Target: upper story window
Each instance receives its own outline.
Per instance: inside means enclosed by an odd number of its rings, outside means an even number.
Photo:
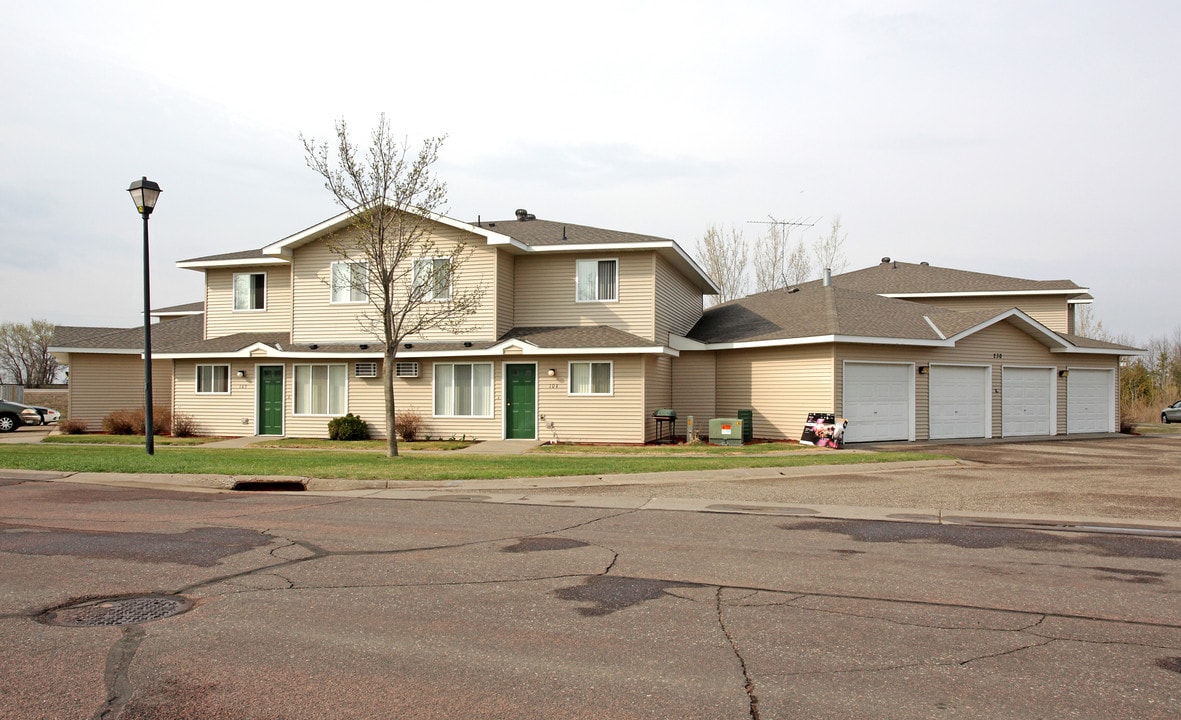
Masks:
[[[368,263],[364,261],[336,261],[331,263],[331,303],[356,303],[368,301]]]
[[[229,380],[230,365],[196,365],[196,394],[226,394],[230,393]]]
[[[440,258],[419,258],[414,260],[414,286],[423,288],[425,292],[423,297],[424,301],[445,301],[451,298],[451,260],[448,256]]]
[[[608,260],[576,260],[577,287],[576,292],[576,300],[580,302],[603,301],[616,301],[618,297],[617,277],[618,261],[614,259]]]
[[[233,277],[234,311],[251,310],[266,310],[265,298],[266,294],[266,273],[235,273]]]
[[[609,362],[570,362],[568,368],[568,376],[569,380],[568,391],[569,395],[611,395],[613,391],[613,364]]]

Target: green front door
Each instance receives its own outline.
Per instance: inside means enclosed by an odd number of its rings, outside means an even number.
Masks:
[[[505,364],[506,382],[506,405],[505,409],[506,423],[506,439],[536,439],[536,366],[531,364]]]
[[[258,371],[258,406],[257,410],[258,420],[258,435],[283,435],[283,380],[284,370],[283,366],[259,366]]]

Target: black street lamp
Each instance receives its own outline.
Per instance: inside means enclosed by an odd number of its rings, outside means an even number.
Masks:
[[[145,393],[145,447],[148,455],[154,455],[154,432],[152,382],[151,331],[150,298],[149,241],[148,220],[161,192],[159,185],[145,177],[130,184],[128,191],[143,219],[143,269]]]

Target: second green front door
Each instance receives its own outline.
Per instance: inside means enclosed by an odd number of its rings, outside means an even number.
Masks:
[[[258,366],[257,411],[257,435],[283,435],[283,380],[284,370],[283,366]]]
[[[506,439],[536,439],[536,366],[532,364],[505,364],[505,395]]]

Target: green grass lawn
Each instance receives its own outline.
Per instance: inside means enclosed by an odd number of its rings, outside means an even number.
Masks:
[[[462,453],[410,453],[391,459],[380,452],[354,451],[211,448],[162,446],[150,457],[142,447],[63,444],[0,445],[0,468],[79,472],[95,472],[285,476],[377,480],[437,480],[615,474],[764,467],[855,464],[941,459],[942,455],[913,452],[832,452],[789,455],[597,455],[533,453],[522,455],[486,455]]]
[[[788,454],[801,451],[816,450],[823,452],[832,452],[810,445],[782,442],[753,443],[737,446],[725,446],[713,445],[703,442],[664,445],[585,445],[563,444],[538,446],[535,452],[551,455],[632,455],[655,456],[724,456],[749,455]]]
[[[144,436],[129,435],[77,434],[79,435],[50,435],[42,439],[42,443],[64,444],[71,445],[131,445],[144,446],[145,442]],[[222,438],[210,437],[186,437],[155,436],[153,443],[156,446],[166,445],[171,446],[189,446],[200,445],[216,441]]]

